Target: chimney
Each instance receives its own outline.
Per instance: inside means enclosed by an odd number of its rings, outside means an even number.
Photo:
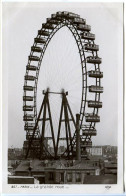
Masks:
[[[81,154],[80,141],[80,127],[79,123],[80,115],[78,114],[76,114],[76,159],[79,161],[81,161]]]

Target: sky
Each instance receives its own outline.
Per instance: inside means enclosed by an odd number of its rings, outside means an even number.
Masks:
[[[4,74],[8,73],[8,88],[3,86],[4,94],[8,99],[8,147],[22,147],[25,136],[22,107],[23,103],[22,99],[23,93],[24,77],[29,54],[30,54],[30,49],[36,36],[38,31],[46,20],[54,12],[67,10],[79,14],[81,17],[86,19],[87,24],[91,25],[91,32],[96,35],[95,43],[98,44],[100,49],[98,54],[102,59],[101,70],[104,74],[104,77],[101,83],[104,88],[104,92],[101,96],[101,100],[103,103],[103,107],[100,111],[100,123],[96,124],[97,136],[93,138],[93,145],[117,145],[117,138],[119,137],[118,122],[118,104],[119,92],[118,85],[119,81],[118,72],[121,63],[120,59],[122,55],[122,50],[118,50],[122,44],[123,22],[123,8],[121,3],[45,3],[3,3],[3,58]],[[59,30],[50,43],[45,55],[40,73],[38,84],[37,105],[39,109],[42,100],[41,89],[46,88],[48,85],[53,91],[60,90],[62,86],[69,91],[68,99],[71,105],[74,114],[78,112],[80,105],[81,87],[81,69],[79,66],[79,56],[75,42],[69,30],[65,28],[60,31]],[[59,109],[55,110],[55,99],[52,97],[52,109],[56,115],[53,116],[57,118]],[[56,101],[60,101],[59,97]]]

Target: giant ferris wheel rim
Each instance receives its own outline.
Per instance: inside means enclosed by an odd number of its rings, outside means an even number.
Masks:
[[[36,103],[37,95],[37,87],[39,75],[40,70],[43,58],[46,50],[51,40],[58,30],[59,30],[65,26],[71,31],[71,33],[75,39],[76,43],[77,44],[80,57],[80,61],[82,72],[82,93],[80,111],[80,126],[82,126],[83,121],[85,114],[85,110],[87,99],[87,92],[88,88],[87,83],[87,63],[85,55],[85,50],[83,50],[84,42],[82,38],[81,34],[85,32],[90,32],[91,28],[88,24],[87,26],[85,21],[85,23],[84,24],[85,19],[79,18],[81,17],[80,16],[70,12],[66,12],[66,13],[71,14],[71,17],[66,17],[65,15],[60,18],[57,14],[58,13],[65,13],[65,10],[64,12],[58,12],[55,14],[52,14],[51,18],[47,20],[47,22],[46,23],[42,25],[42,27],[38,32],[36,39],[45,38],[46,36],[47,35],[43,36],[42,37],[41,32],[48,32],[49,34],[47,37],[46,41],[43,45],[40,57],[38,61],[38,66],[36,70],[36,74],[34,88],[34,99],[33,97],[34,103],[34,120],[36,120],[37,116],[37,107]],[[89,26],[89,30],[83,31],[82,31],[78,29],[78,24],[80,23],[74,23],[74,19],[76,19],[77,17],[78,21],[80,19],[82,20],[82,25],[86,25],[87,27]],[[95,102],[96,100],[100,101],[100,93],[95,93]],[[95,70],[100,70],[100,68],[99,63],[94,63]],[[100,78],[96,78],[96,86],[99,85],[100,87]],[[93,122],[89,123],[89,127],[95,127],[95,123],[96,122],[92,123]],[[33,57],[34,51],[31,48],[31,51],[29,57],[32,57]],[[94,114],[98,114],[98,109],[94,108],[93,113]],[[29,58],[27,66],[30,66],[32,61],[30,58]],[[25,78],[27,76],[29,76],[29,70],[26,70]],[[35,40],[32,47],[37,47],[37,44]],[[91,52],[92,56],[90,57],[95,57],[94,52]],[[25,80],[24,85],[25,86],[27,86],[27,80]],[[28,105],[26,104],[27,100],[23,102],[24,106]],[[24,111],[24,115],[27,115],[28,113],[29,112]],[[53,24],[55,28],[49,29]],[[55,25],[52,21],[52,23],[49,22],[54,20],[56,23]],[[24,90],[24,96],[26,96],[26,90]],[[75,16],[73,17],[72,17],[72,13]],[[90,39],[86,42],[89,43]],[[25,123],[28,123],[28,121],[25,121]],[[94,40],[91,41],[94,43]],[[97,51],[96,54],[97,56]],[[48,26],[48,30],[47,28]]]

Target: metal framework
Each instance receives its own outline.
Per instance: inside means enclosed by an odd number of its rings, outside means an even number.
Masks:
[[[39,73],[44,55],[47,47],[50,41],[57,31],[66,26],[71,32],[77,44],[80,57],[81,66],[82,70],[82,94],[80,112],[80,127],[82,132],[81,135],[81,141],[82,155],[86,156],[85,155],[85,151],[86,147],[92,146],[91,137],[96,135],[96,131],[95,127],[96,123],[100,121],[100,117],[98,115],[98,111],[102,106],[102,102],[100,102],[100,95],[103,91],[103,87],[101,85],[101,79],[103,76],[103,72],[100,71],[100,66],[102,59],[98,57],[99,46],[95,44],[94,39],[95,41],[95,35],[91,33],[91,26],[86,24],[86,20],[81,18],[78,14],[73,13],[64,11],[65,12],[57,12],[56,14],[52,14],[50,19],[49,17],[46,23],[42,24],[42,28],[38,31],[38,35],[34,40],[33,46],[31,47],[31,51],[28,59],[28,63],[26,67],[26,71],[24,85],[23,106],[24,116],[26,135],[26,140],[29,141],[30,147],[32,139],[39,140],[41,136],[40,130],[38,126],[37,127],[38,120],[36,103],[37,95],[37,88]],[[76,145],[76,131],[72,138],[71,143],[73,144],[67,146],[67,152],[69,153],[71,146]],[[87,100],[87,94],[95,94],[95,100]],[[95,82],[94,84],[88,85],[88,78],[94,78]],[[65,118],[68,119],[67,114],[65,105],[63,105],[65,113]],[[85,113],[89,107],[92,111],[91,113]],[[46,105],[47,104],[49,114],[49,103],[47,99]],[[89,70],[89,65],[93,65],[93,69]],[[53,144],[56,149],[57,154],[57,144],[55,147],[53,138]],[[67,128],[69,133],[69,125],[67,122]],[[64,97],[62,101],[68,100]],[[50,119],[50,126],[52,126],[52,123]],[[43,109],[46,114],[46,109],[43,108]],[[60,134],[60,127],[58,132]],[[42,128],[42,134],[44,129]],[[43,140],[42,136],[41,140]]]
[[[59,140],[66,140],[67,146],[65,153],[68,158],[73,157],[74,149],[73,137],[71,134],[71,129],[70,122],[72,121],[74,126],[74,130],[76,130],[76,124],[71,110],[66,96],[68,95],[68,93],[62,92],[61,93],[49,92],[48,89],[45,93],[44,91],[44,98],[42,103],[40,109],[37,119],[36,124],[34,128],[32,136],[29,141],[28,146],[28,148],[26,154],[26,158],[27,158],[31,149],[34,150],[34,156],[39,157],[37,158],[43,159],[48,157],[52,158],[52,157],[56,159],[59,158],[58,153],[59,144]],[[60,94],[62,95],[62,101],[60,115],[58,130],[57,139],[56,144],[55,141],[54,132],[51,114],[49,99],[49,93]],[[41,130],[40,137],[37,141],[38,141],[37,145],[34,145],[35,133],[36,130],[40,121],[42,122],[42,126]],[[53,142],[53,155],[52,155],[48,152],[48,148],[46,145],[46,139],[51,139]],[[45,127],[46,120],[47,121],[49,121],[51,130],[51,137],[49,138],[45,137],[45,132],[47,131]],[[65,137],[60,137],[61,133],[61,124],[64,123],[65,123]],[[47,114],[48,112],[48,116],[47,118]],[[62,157],[64,154],[63,152],[63,154]]]

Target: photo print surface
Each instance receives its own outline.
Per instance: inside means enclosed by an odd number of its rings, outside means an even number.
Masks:
[[[3,66],[4,80],[3,85],[5,86],[3,96],[7,96],[7,104],[6,108],[8,124],[4,126],[6,131],[5,131],[7,159],[6,177],[4,176],[6,186],[12,191],[12,184],[18,184],[20,190],[22,184],[29,184],[32,188],[36,183],[38,187],[46,185],[52,184],[53,191],[59,191],[55,188],[55,184],[65,187],[67,186],[66,191],[72,192],[71,185],[79,190],[79,186],[96,185],[96,186],[103,185],[104,187],[109,184],[113,187],[123,186],[122,179],[122,170],[118,166],[123,164],[122,159],[122,154],[118,154],[123,144],[121,141],[123,132],[120,112],[122,106],[119,100],[122,98],[123,43],[123,4],[117,3],[54,3],[3,3]],[[91,190],[81,188],[80,193]],[[121,162],[118,161],[119,155]]]

